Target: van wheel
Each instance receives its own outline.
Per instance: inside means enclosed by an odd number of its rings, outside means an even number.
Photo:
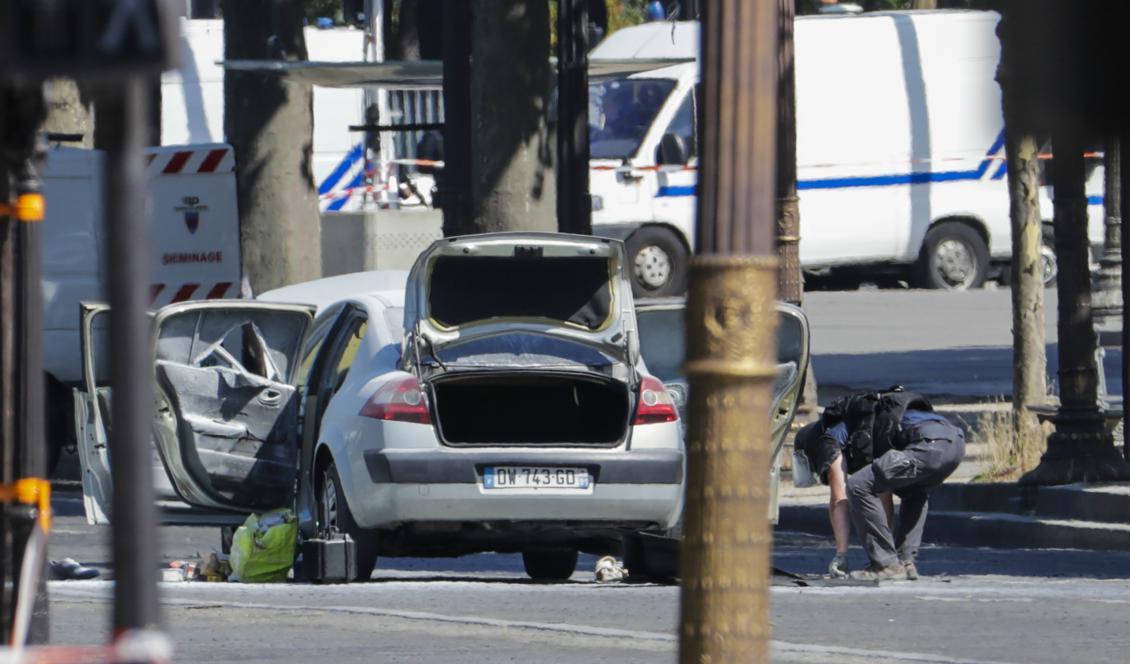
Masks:
[[[980,287],[985,280],[989,264],[989,253],[984,241],[976,230],[963,223],[948,222],[936,225],[927,233],[918,263],[918,285],[924,288],[954,290],[966,290]]]
[[[368,581],[376,564],[378,543],[376,532],[361,528],[356,524],[346,500],[336,466],[331,461],[320,477],[317,504],[318,529],[323,532],[336,532],[348,534],[355,542],[357,566],[355,581]]]
[[[525,571],[531,579],[542,581],[564,581],[569,579],[575,571],[578,558],[578,551],[571,549],[554,549],[552,550],[544,550],[524,551],[522,554]]]
[[[1058,263],[1055,251],[1054,230],[1053,226],[1045,225],[1042,230],[1042,241],[1040,249],[1040,255],[1044,286],[1049,288],[1055,286],[1057,282],[1058,270]]]
[[[679,295],[685,292],[687,280],[687,265],[688,257],[686,248],[676,235],[666,228],[655,226],[644,226],[635,231],[626,241],[629,267],[632,275],[633,294],[638,297],[657,297]]]

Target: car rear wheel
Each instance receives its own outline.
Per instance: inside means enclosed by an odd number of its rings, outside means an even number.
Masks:
[[[644,226],[635,231],[626,241],[629,267],[632,275],[633,294],[638,297],[658,297],[680,295],[686,291],[688,258],[686,248],[676,235],[669,229],[657,226]]]
[[[986,279],[989,263],[989,252],[984,240],[974,228],[960,222],[947,222],[936,225],[926,235],[918,265],[919,286],[924,288],[952,290],[966,290],[980,287]]]
[[[378,542],[375,531],[361,528],[356,524],[343,492],[340,478],[334,462],[330,462],[324,470],[320,479],[317,506],[317,511],[319,530],[326,533],[338,532],[347,534],[355,541],[357,566],[355,580],[365,581],[369,579],[376,563]]]
[[[554,549],[552,550],[543,550],[525,551],[522,555],[526,573],[532,579],[542,581],[563,581],[569,579],[576,569],[578,554],[577,550],[564,549]]]

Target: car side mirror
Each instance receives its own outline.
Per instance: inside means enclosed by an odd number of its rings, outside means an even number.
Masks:
[[[657,163],[661,165],[685,165],[689,159],[687,142],[684,137],[673,133],[665,133],[661,138],[657,157]]]

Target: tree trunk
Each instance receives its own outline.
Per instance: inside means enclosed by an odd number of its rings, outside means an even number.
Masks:
[[[515,230],[557,231],[553,166],[553,140],[546,122],[551,79],[548,3],[517,0],[473,0],[471,4],[472,22],[470,113],[471,123],[471,162],[472,224],[476,232]]]
[[[1001,59],[997,74],[1002,93],[1002,107],[1005,123],[1005,142],[1010,203],[1010,221],[1012,262],[1010,267],[1013,343],[1012,449],[1018,462],[1023,464],[1025,450],[1044,447],[1043,431],[1035,414],[1028,409],[1028,405],[1044,403],[1047,399],[1047,370],[1043,272],[1040,255],[1043,239],[1043,229],[1038,198],[1040,186],[1038,156],[1041,140],[1028,113],[1032,105],[1031,90],[1023,85],[1021,47],[1031,31],[1018,15],[1006,14],[997,28],[1001,44]],[[1021,471],[1032,470],[1021,465]]]
[[[238,203],[240,212],[243,268],[255,293],[321,276],[320,218],[311,169],[312,137],[312,91],[310,86],[290,83],[269,75],[229,71],[225,78],[225,134],[235,150]],[[307,54],[303,31],[303,2],[299,0],[247,0],[225,3],[225,59],[263,59],[306,60]]]
[[[1116,133],[1106,136],[1104,148],[1104,243],[1099,272],[1095,279],[1093,289],[1093,307],[1096,320],[1109,328],[1117,329],[1121,327],[1123,308],[1121,289],[1121,279],[1122,265],[1120,236],[1121,222],[1121,177],[1120,142]]]
[[[1043,273],[1040,253],[1043,241],[1042,224],[1038,200],[1039,184],[1038,162],[1039,142],[1034,134],[1025,132],[1011,125],[1006,125],[1006,152],[1010,198],[1011,243],[1012,248],[1011,289],[1013,328],[1013,414],[1014,448],[1017,452],[1035,445],[1042,446],[1043,433],[1035,414],[1028,410],[1028,405],[1045,403],[1047,395],[1046,373],[1047,369]]]

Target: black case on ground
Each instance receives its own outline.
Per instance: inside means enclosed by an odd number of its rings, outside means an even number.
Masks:
[[[347,534],[333,534],[324,539],[310,539],[303,542],[301,548],[303,559],[303,573],[308,580],[314,583],[348,583],[356,579],[356,544]]]

